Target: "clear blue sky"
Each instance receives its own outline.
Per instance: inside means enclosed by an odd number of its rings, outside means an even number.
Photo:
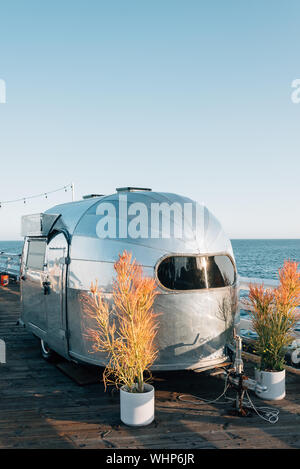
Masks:
[[[291,102],[291,82],[300,76],[300,0],[279,1],[273,0],[180,0],[104,0],[63,0],[58,1],[12,0],[0,4],[0,78],[7,82],[7,104],[0,104],[0,201],[47,191],[74,181],[78,198],[87,193],[112,193],[117,186],[137,185],[186,195],[206,204],[220,220],[231,237],[299,238],[300,176],[300,106]],[[25,204],[20,204],[0,209],[0,239],[18,239],[20,214],[42,211],[51,205],[71,198],[69,193]]]

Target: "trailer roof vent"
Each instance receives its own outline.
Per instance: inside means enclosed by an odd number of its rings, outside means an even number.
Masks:
[[[133,187],[132,187],[123,187],[119,188],[116,188],[116,191],[119,192],[127,192],[144,191],[152,191],[152,189],[150,188]]]
[[[103,197],[105,195],[103,194],[87,194],[89,195],[85,195],[84,194],[83,199],[87,199],[99,197]]]

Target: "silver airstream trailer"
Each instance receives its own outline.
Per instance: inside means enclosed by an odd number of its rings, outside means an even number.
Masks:
[[[232,340],[234,318],[237,311],[237,274],[231,243],[224,233],[220,224],[207,208],[188,198],[170,193],[153,192],[149,189],[122,188],[110,196],[87,196],[83,200],[56,206],[44,213],[25,216],[22,220],[22,232],[25,239],[22,261],[21,278],[22,323],[41,339],[42,353],[47,359],[53,351],[69,360],[102,366],[106,364],[105,357],[100,353],[91,353],[91,343],[86,339],[85,332],[88,319],[82,309],[81,293],[89,291],[91,283],[97,280],[107,298],[111,296],[115,260],[126,249],[143,267],[144,275],[156,277],[158,293],[155,303],[155,310],[161,313],[158,336],[159,356],[152,369],[168,370],[212,368],[228,360],[227,346]]]

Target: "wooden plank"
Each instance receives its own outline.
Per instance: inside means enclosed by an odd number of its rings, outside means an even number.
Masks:
[[[180,395],[187,394],[187,399],[192,400],[194,394],[212,400],[222,393],[225,382],[219,377],[210,377],[202,373],[198,374],[190,371],[182,372],[154,372],[154,383],[156,390],[156,412],[155,421],[149,426],[137,429],[126,426],[120,422],[119,394],[111,391],[105,393],[102,383],[79,386],[53,364],[46,363],[41,357],[37,339],[23,327],[16,325],[20,312],[18,285],[11,284],[6,289],[0,288],[0,337],[5,339],[7,346],[7,364],[0,366],[0,448],[97,448],[101,449],[122,448],[142,448],[163,449],[184,448],[188,449],[209,448],[300,448],[300,381],[299,374],[287,373],[287,397],[282,401],[267,403],[250,394],[256,405],[268,405],[280,410],[279,423],[272,425],[255,415],[251,418],[240,418],[229,415],[231,404],[184,402],[179,400]],[[254,365],[248,356],[245,360],[245,368],[250,377],[254,377]],[[84,369],[79,369],[80,373],[85,373]],[[230,391],[229,395],[233,397],[234,393]]]
[[[258,363],[260,362],[260,358],[256,355],[252,354],[248,352],[243,351],[242,353],[243,357],[247,359],[252,361],[254,363]],[[295,368],[288,365],[285,365],[285,368],[287,372],[293,373],[299,376],[300,376],[300,369]]]

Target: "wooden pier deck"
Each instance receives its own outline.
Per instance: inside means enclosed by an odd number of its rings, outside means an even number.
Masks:
[[[99,448],[107,449],[130,448],[169,449],[234,448],[300,448],[300,376],[287,372],[287,395],[285,399],[271,405],[280,410],[279,421],[273,425],[255,416],[244,418],[229,415],[230,404],[191,404],[177,400],[180,394],[195,394],[212,400],[222,392],[224,385],[223,380],[191,372],[173,372],[155,373],[154,380],[156,391],[156,419],[151,425],[139,429],[127,427],[120,422],[119,413],[119,393],[105,392],[101,382],[80,386],[67,376],[54,365],[46,362],[41,358],[38,340],[25,329],[17,324],[20,310],[18,285],[11,284],[6,288],[0,287],[0,338],[5,340],[7,349],[7,364],[0,364],[0,448]],[[249,362],[245,366],[249,376],[253,376],[253,363]],[[259,405],[270,405],[258,399],[251,393],[254,402]]]

